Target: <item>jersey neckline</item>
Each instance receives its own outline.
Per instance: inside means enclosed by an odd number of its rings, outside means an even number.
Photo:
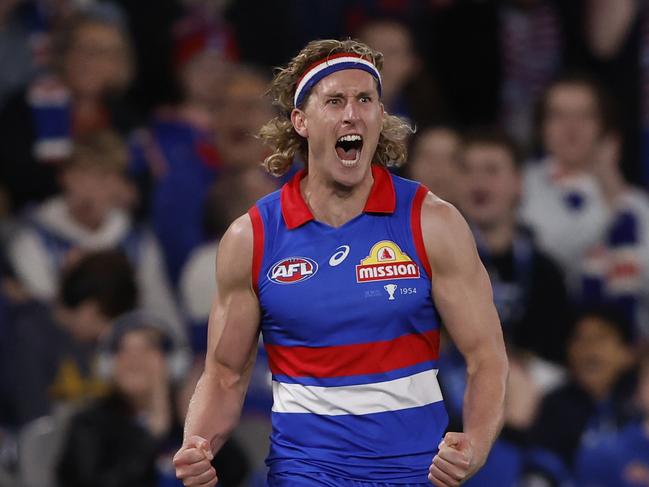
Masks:
[[[282,187],[280,196],[282,216],[286,225],[289,230],[297,228],[314,219],[313,215],[302,195],[300,189],[300,183],[307,173],[303,168],[295,174],[291,180]],[[373,184],[362,213],[379,213],[390,214],[394,213],[396,205],[396,195],[393,181],[390,172],[384,167],[372,164],[371,168],[373,179]]]

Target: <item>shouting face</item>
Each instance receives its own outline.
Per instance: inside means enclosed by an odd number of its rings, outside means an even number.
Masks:
[[[309,174],[345,186],[350,187],[358,185],[368,173],[378,142],[383,120],[384,111],[379,99],[376,82],[370,74],[361,70],[351,69],[336,72],[323,79],[315,86],[306,102],[303,110],[295,109],[292,114],[292,119],[296,132],[308,140],[308,158]]]

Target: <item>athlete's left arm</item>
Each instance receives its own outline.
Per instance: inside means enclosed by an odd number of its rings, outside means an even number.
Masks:
[[[472,234],[464,219],[454,207],[429,193],[424,200],[421,216],[422,231],[432,278],[432,296],[444,324],[454,342],[466,360],[468,377],[463,410],[464,433],[448,433],[440,445],[440,450],[431,464],[429,479],[438,486],[451,486],[458,485],[473,474],[484,464],[490,449],[502,426],[505,391],[508,367],[501,327],[493,301],[491,285],[486,271],[479,258]]]

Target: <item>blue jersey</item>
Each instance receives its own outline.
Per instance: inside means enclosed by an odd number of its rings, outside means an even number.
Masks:
[[[428,190],[417,183],[394,176],[383,168],[372,166],[373,186],[362,214],[338,228],[316,221],[300,194],[300,181],[305,175],[301,171],[280,190],[260,200],[250,211],[254,234],[253,281],[261,306],[261,329],[273,379],[273,395],[271,448],[267,461],[271,475],[285,473],[320,474],[361,481],[378,481],[402,484],[427,482],[427,472],[448,421],[437,380],[440,319],[432,301],[430,273],[420,226],[421,206]]]
[[[576,475],[577,485],[585,487],[640,487],[649,485],[649,435],[644,424],[640,423],[635,423],[629,425],[616,434],[602,439],[593,445],[584,444],[577,458]]]

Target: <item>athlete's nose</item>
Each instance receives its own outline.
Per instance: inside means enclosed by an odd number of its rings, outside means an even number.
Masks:
[[[343,121],[349,123],[353,123],[359,119],[359,111],[358,102],[353,99],[348,101],[344,109],[343,116],[344,116]]]

